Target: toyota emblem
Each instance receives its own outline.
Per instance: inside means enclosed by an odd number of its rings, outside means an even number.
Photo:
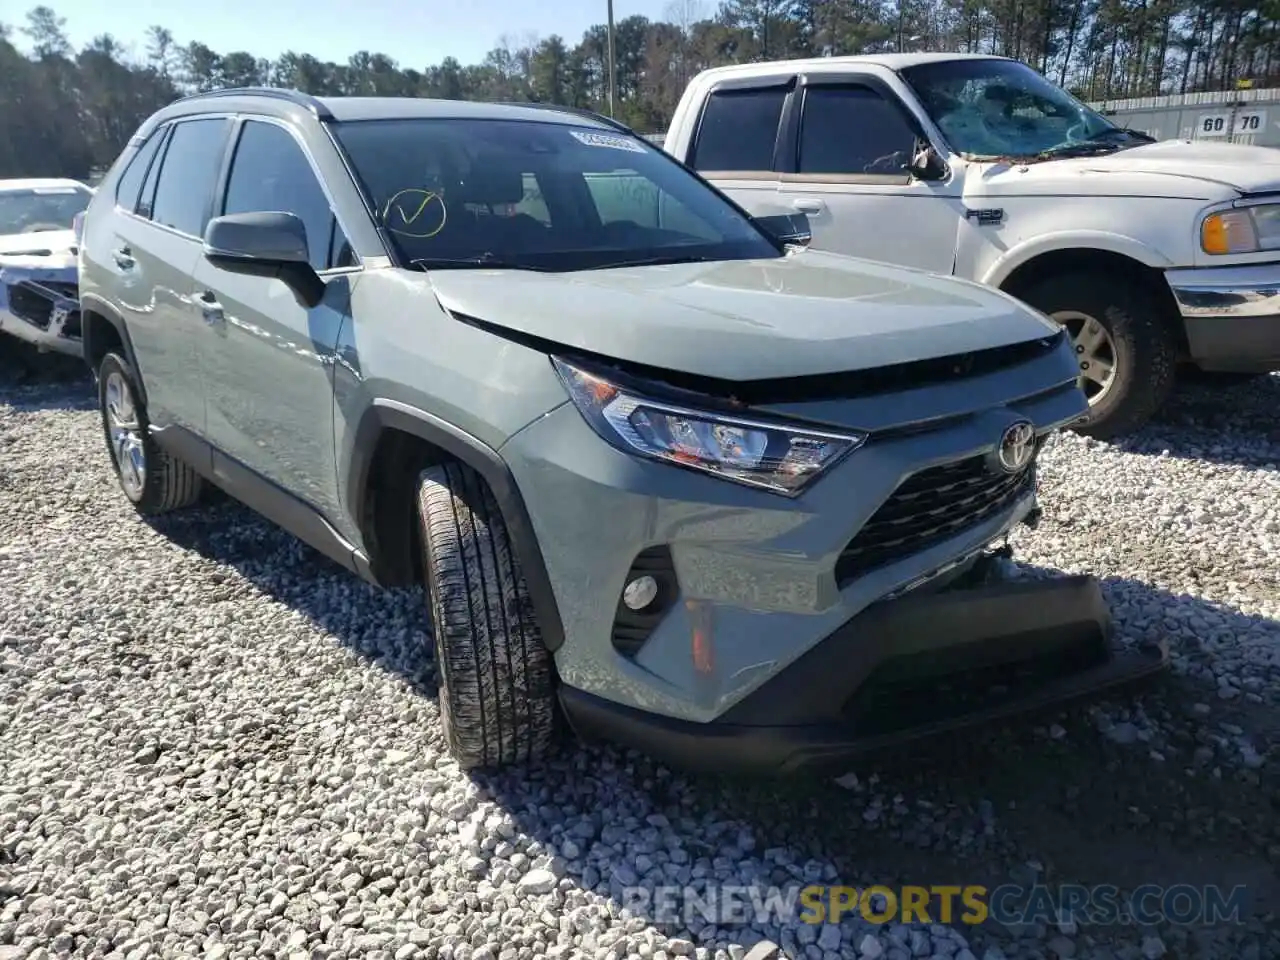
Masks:
[[[1007,428],[1001,436],[997,452],[1000,467],[1006,472],[1012,474],[1020,472],[1029,464],[1035,452],[1036,446],[1035,429],[1030,421],[1018,421]]]

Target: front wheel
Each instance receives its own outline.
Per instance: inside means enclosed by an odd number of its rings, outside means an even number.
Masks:
[[[1027,290],[1021,299],[1063,325],[1071,338],[1078,363],[1078,382],[1090,405],[1085,417],[1070,428],[1076,432],[1107,441],[1130,433],[1143,426],[1168,398],[1176,382],[1177,346],[1156,297],[1141,285],[1122,276],[1099,273],[1077,273],[1046,278]]]
[[[535,760],[546,754],[552,744],[556,718],[551,656],[541,637],[523,578],[517,566],[505,524],[493,495],[478,474],[459,463],[429,468],[419,476],[417,500],[427,594],[439,681],[439,703],[446,742],[451,754],[464,769],[495,767]]]

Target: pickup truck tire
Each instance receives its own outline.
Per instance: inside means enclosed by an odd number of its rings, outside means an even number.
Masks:
[[[109,353],[101,361],[98,380],[100,409],[109,456],[122,490],[141,515],[159,515],[192,505],[200,499],[203,491],[203,478],[188,465],[160,448],[150,433],[150,424],[145,405],[140,399],[136,379],[127,361],[119,354]]]
[[[1045,278],[1026,290],[1020,297],[1027,303],[1067,326],[1073,337],[1082,326],[1092,330],[1095,323],[1105,331],[1108,340],[1112,373],[1106,386],[1091,397],[1087,416],[1070,427],[1074,432],[1108,441],[1138,430],[1166,402],[1176,383],[1178,350],[1174,335],[1162,318],[1162,310],[1155,296],[1138,283],[1116,273],[1082,272]],[[1087,356],[1081,344],[1076,349]]]
[[[541,637],[523,577],[517,568],[504,521],[491,491],[476,472],[459,463],[430,467],[418,477],[417,510],[420,525],[424,575],[439,682],[438,700],[447,747],[463,769],[494,767],[535,760],[546,754],[554,740],[556,714],[551,657]]]

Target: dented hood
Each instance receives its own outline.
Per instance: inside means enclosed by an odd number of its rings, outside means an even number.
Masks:
[[[1061,164],[1079,167],[1083,170],[1105,173],[1151,174],[1197,180],[1229,187],[1244,194],[1280,191],[1280,154],[1273,148],[1240,144],[1193,141],[1168,140],[1129,148],[1105,156],[1064,160]]]
[[[512,270],[433,270],[428,279],[442,305],[448,310],[559,346],[673,371],[732,380],[756,380],[860,370],[1034,340],[1056,332],[1055,324],[1005,295],[979,284],[808,249],[785,258],[620,268],[563,273],[543,273]]]

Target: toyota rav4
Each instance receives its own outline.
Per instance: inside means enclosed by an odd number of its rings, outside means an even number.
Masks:
[[[1036,456],[1046,437],[1087,410],[1069,337],[1043,315],[983,285],[806,249],[801,226],[785,216],[755,219],[668,155],[608,119],[558,108],[407,99],[320,98],[278,90],[230,90],[183,99],[147,120],[107,175],[85,217],[80,259],[85,354],[97,377],[105,439],[122,491],[143,515],[193,505],[211,482],[373,583],[425,585],[446,741],[464,768],[529,760],[547,751],[562,716],[582,737],[618,739],[685,766],[774,771],[837,760],[865,747],[1016,710],[1149,673],[1165,656],[1116,653],[1100,585],[1090,577],[1004,578],[1000,543],[1016,524],[1036,521]],[[974,676],[1001,676],[1008,693],[973,700]]]

